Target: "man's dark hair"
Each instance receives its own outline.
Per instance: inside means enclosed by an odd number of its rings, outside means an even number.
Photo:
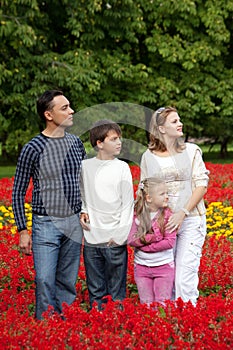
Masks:
[[[38,98],[37,103],[37,112],[39,116],[40,116],[42,120],[46,120],[45,116],[44,115],[45,111],[51,110],[52,109],[54,105],[52,101],[53,101],[54,97],[58,96],[63,95],[63,92],[59,90],[47,90]]]
[[[97,142],[98,140],[102,142],[104,141],[104,140],[107,136],[109,132],[110,131],[114,131],[119,135],[117,136],[121,136],[121,129],[119,125],[113,121],[111,120],[103,119],[98,121],[91,127],[90,132],[90,142],[93,148],[94,148],[97,146]]]

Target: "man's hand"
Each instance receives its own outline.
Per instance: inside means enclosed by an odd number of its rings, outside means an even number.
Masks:
[[[27,230],[23,230],[18,234],[20,234],[19,247],[22,252],[27,255],[31,255],[32,253],[32,238],[30,234],[29,234]]]
[[[87,231],[90,231],[89,223],[90,223],[88,214],[86,213],[81,213],[80,216],[80,223],[83,229]]]

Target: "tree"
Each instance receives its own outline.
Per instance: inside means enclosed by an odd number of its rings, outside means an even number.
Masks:
[[[0,33],[1,41],[0,45],[1,65],[0,95],[1,107],[0,121],[2,126],[0,133],[3,153],[7,157],[11,156],[15,160],[23,144],[27,141],[43,127],[36,113],[35,100],[44,90],[52,88],[62,89],[74,101],[82,106],[86,106],[91,102],[90,97],[91,93],[95,92],[98,79],[98,74],[95,70],[93,58],[89,56],[88,50],[74,48],[71,41],[72,35],[66,28],[67,11],[63,11],[63,5],[67,5],[67,1],[63,2],[57,1],[15,0],[17,1],[1,1],[1,7],[0,11],[1,25]]]
[[[41,126],[35,112],[35,100],[42,91],[49,88],[60,88],[65,92],[76,110],[102,103],[118,101],[125,101],[145,106],[153,110],[164,105],[175,105],[185,123],[186,134],[194,136],[206,135],[213,138],[219,134],[220,142],[230,142],[233,129],[232,120],[233,109],[232,105],[233,75],[232,63],[233,3],[228,0],[175,0],[150,0],[72,0],[37,1],[33,0],[1,0],[0,19],[1,17],[0,42],[1,67],[0,96],[2,109],[0,114],[2,147],[8,155],[17,152],[30,136],[38,131]],[[134,129],[134,137],[143,138],[141,131]],[[132,136],[132,127],[124,127],[124,132]],[[216,129],[213,125],[222,126]]]

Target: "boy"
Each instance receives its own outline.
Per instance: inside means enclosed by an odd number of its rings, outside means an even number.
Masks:
[[[103,297],[111,294],[112,300],[123,300],[126,295],[126,285],[127,263],[128,258],[126,242],[131,226],[133,214],[133,189],[131,172],[127,163],[115,158],[121,152],[121,130],[118,124],[109,120],[100,120],[94,124],[90,131],[90,141],[92,146],[96,149],[97,153],[96,157],[82,161],[81,185],[82,205],[80,220],[82,226],[84,230],[84,261],[91,308],[96,301],[99,309],[102,310]]]

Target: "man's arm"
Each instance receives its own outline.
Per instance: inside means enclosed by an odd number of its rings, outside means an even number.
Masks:
[[[25,195],[30,182],[32,165],[35,155],[35,151],[30,147],[24,147],[19,157],[16,169],[16,173],[14,178],[14,182],[12,194],[12,204],[16,225],[20,234],[20,241],[19,245],[23,252],[27,254],[31,254],[31,237],[27,230],[27,228],[24,203],[25,205]]]

